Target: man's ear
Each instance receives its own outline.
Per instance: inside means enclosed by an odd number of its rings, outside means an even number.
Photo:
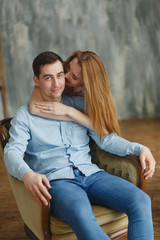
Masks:
[[[38,79],[34,74],[33,79],[35,83],[35,86],[39,86],[39,80]]]

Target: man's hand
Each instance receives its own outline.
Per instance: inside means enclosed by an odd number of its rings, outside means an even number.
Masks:
[[[37,202],[38,203],[41,205],[44,204],[44,205],[48,205],[48,203],[51,198],[51,196],[48,191],[47,188],[51,188],[50,184],[48,180],[45,175],[34,173],[36,172],[30,171],[23,176],[23,181],[27,190]]]
[[[155,167],[156,163],[154,158],[152,154],[148,148],[147,148],[143,149],[143,150],[140,155],[140,160],[142,168],[143,171],[144,169],[144,176],[146,180],[150,178],[152,178],[153,175],[155,171]]]

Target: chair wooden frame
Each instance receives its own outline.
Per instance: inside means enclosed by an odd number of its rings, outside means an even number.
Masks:
[[[43,240],[52,240],[51,232],[50,231],[50,215],[49,206],[47,206],[41,205],[43,206],[39,206],[41,213],[41,225],[43,229],[43,233],[44,237]],[[3,149],[5,146],[8,140],[8,135],[5,131],[5,129],[6,127],[8,131],[10,127],[10,122],[11,118],[6,118],[8,119],[1,120],[0,123],[0,145],[1,143],[0,149]],[[142,189],[144,192],[145,188],[145,180],[143,175],[142,172],[139,160],[136,156],[130,155],[122,158],[128,159],[133,165],[135,165],[139,173],[139,185],[138,187]],[[109,233],[109,237],[113,240],[117,240],[126,235],[127,231],[126,227],[125,229],[120,229],[122,230],[114,232],[110,234]],[[24,222],[24,228],[27,234],[30,238],[34,240],[38,240],[38,239],[26,224]],[[9,181],[12,177],[13,178],[10,174],[9,177]]]
[[[3,58],[2,46],[1,41],[1,36],[0,39],[0,90],[2,93],[2,101],[3,109],[4,117],[7,118],[8,116],[8,109],[7,102],[6,89],[5,80],[4,73]]]

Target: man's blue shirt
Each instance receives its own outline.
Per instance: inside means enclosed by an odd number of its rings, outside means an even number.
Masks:
[[[15,177],[21,180],[26,172],[32,170],[37,173],[45,174],[49,181],[55,179],[74,178],[73,170],[73,166],[78,167],[79,170],[87,176],[101,170],[97,166],[91,163],[91,157],[89,153],[90,149],[89,144],[90,137],[103,149],[107,151],[121,156],[130,154],[139,155],[144,148],[145,147],[137,143],[132,143],[112,133],[105,137],[100,141],[95,132],[88,129],[74,122],[47,119],[30,114],[27,104],[19,108],[11,122],[10,134],[10,138],[5,148],[4,158],[9,173]],[[81,97],[73,97],[73,98],[64,96],[62,102],[67,105],[71,106],[83,111],[84,107],[84,99]]]

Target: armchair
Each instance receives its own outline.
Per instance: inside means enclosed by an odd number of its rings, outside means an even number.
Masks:
[[[20,181],[8,174],[9,181],[22,218],[24,222],[24,227],[27,234],[31,239],[36,240],[76,240],[76,237],[69,225],[56,217],[50,214],[49,207],[43,206],[39,206],[27,191],[22,181]],[[140,164],[138,158],[132,155],[128,156],[120,157],[106,152],[102,150],[92,141],[90,143],[92,159],[99,167],[104,169],[110,173],[116,175],[125,179],[131,182],[143,190],[144,190],[145,186],[145,181],[142,174]],[[92,206],[95,215],[98,223],[102,228],[109,236],[112,240],[121,238],[127,234],[128,219],[126,214],[107,208],[99,206]],[[11,118],[0,120],[0,153],[2,154],[9,137],[9,133],[10,123]]]

